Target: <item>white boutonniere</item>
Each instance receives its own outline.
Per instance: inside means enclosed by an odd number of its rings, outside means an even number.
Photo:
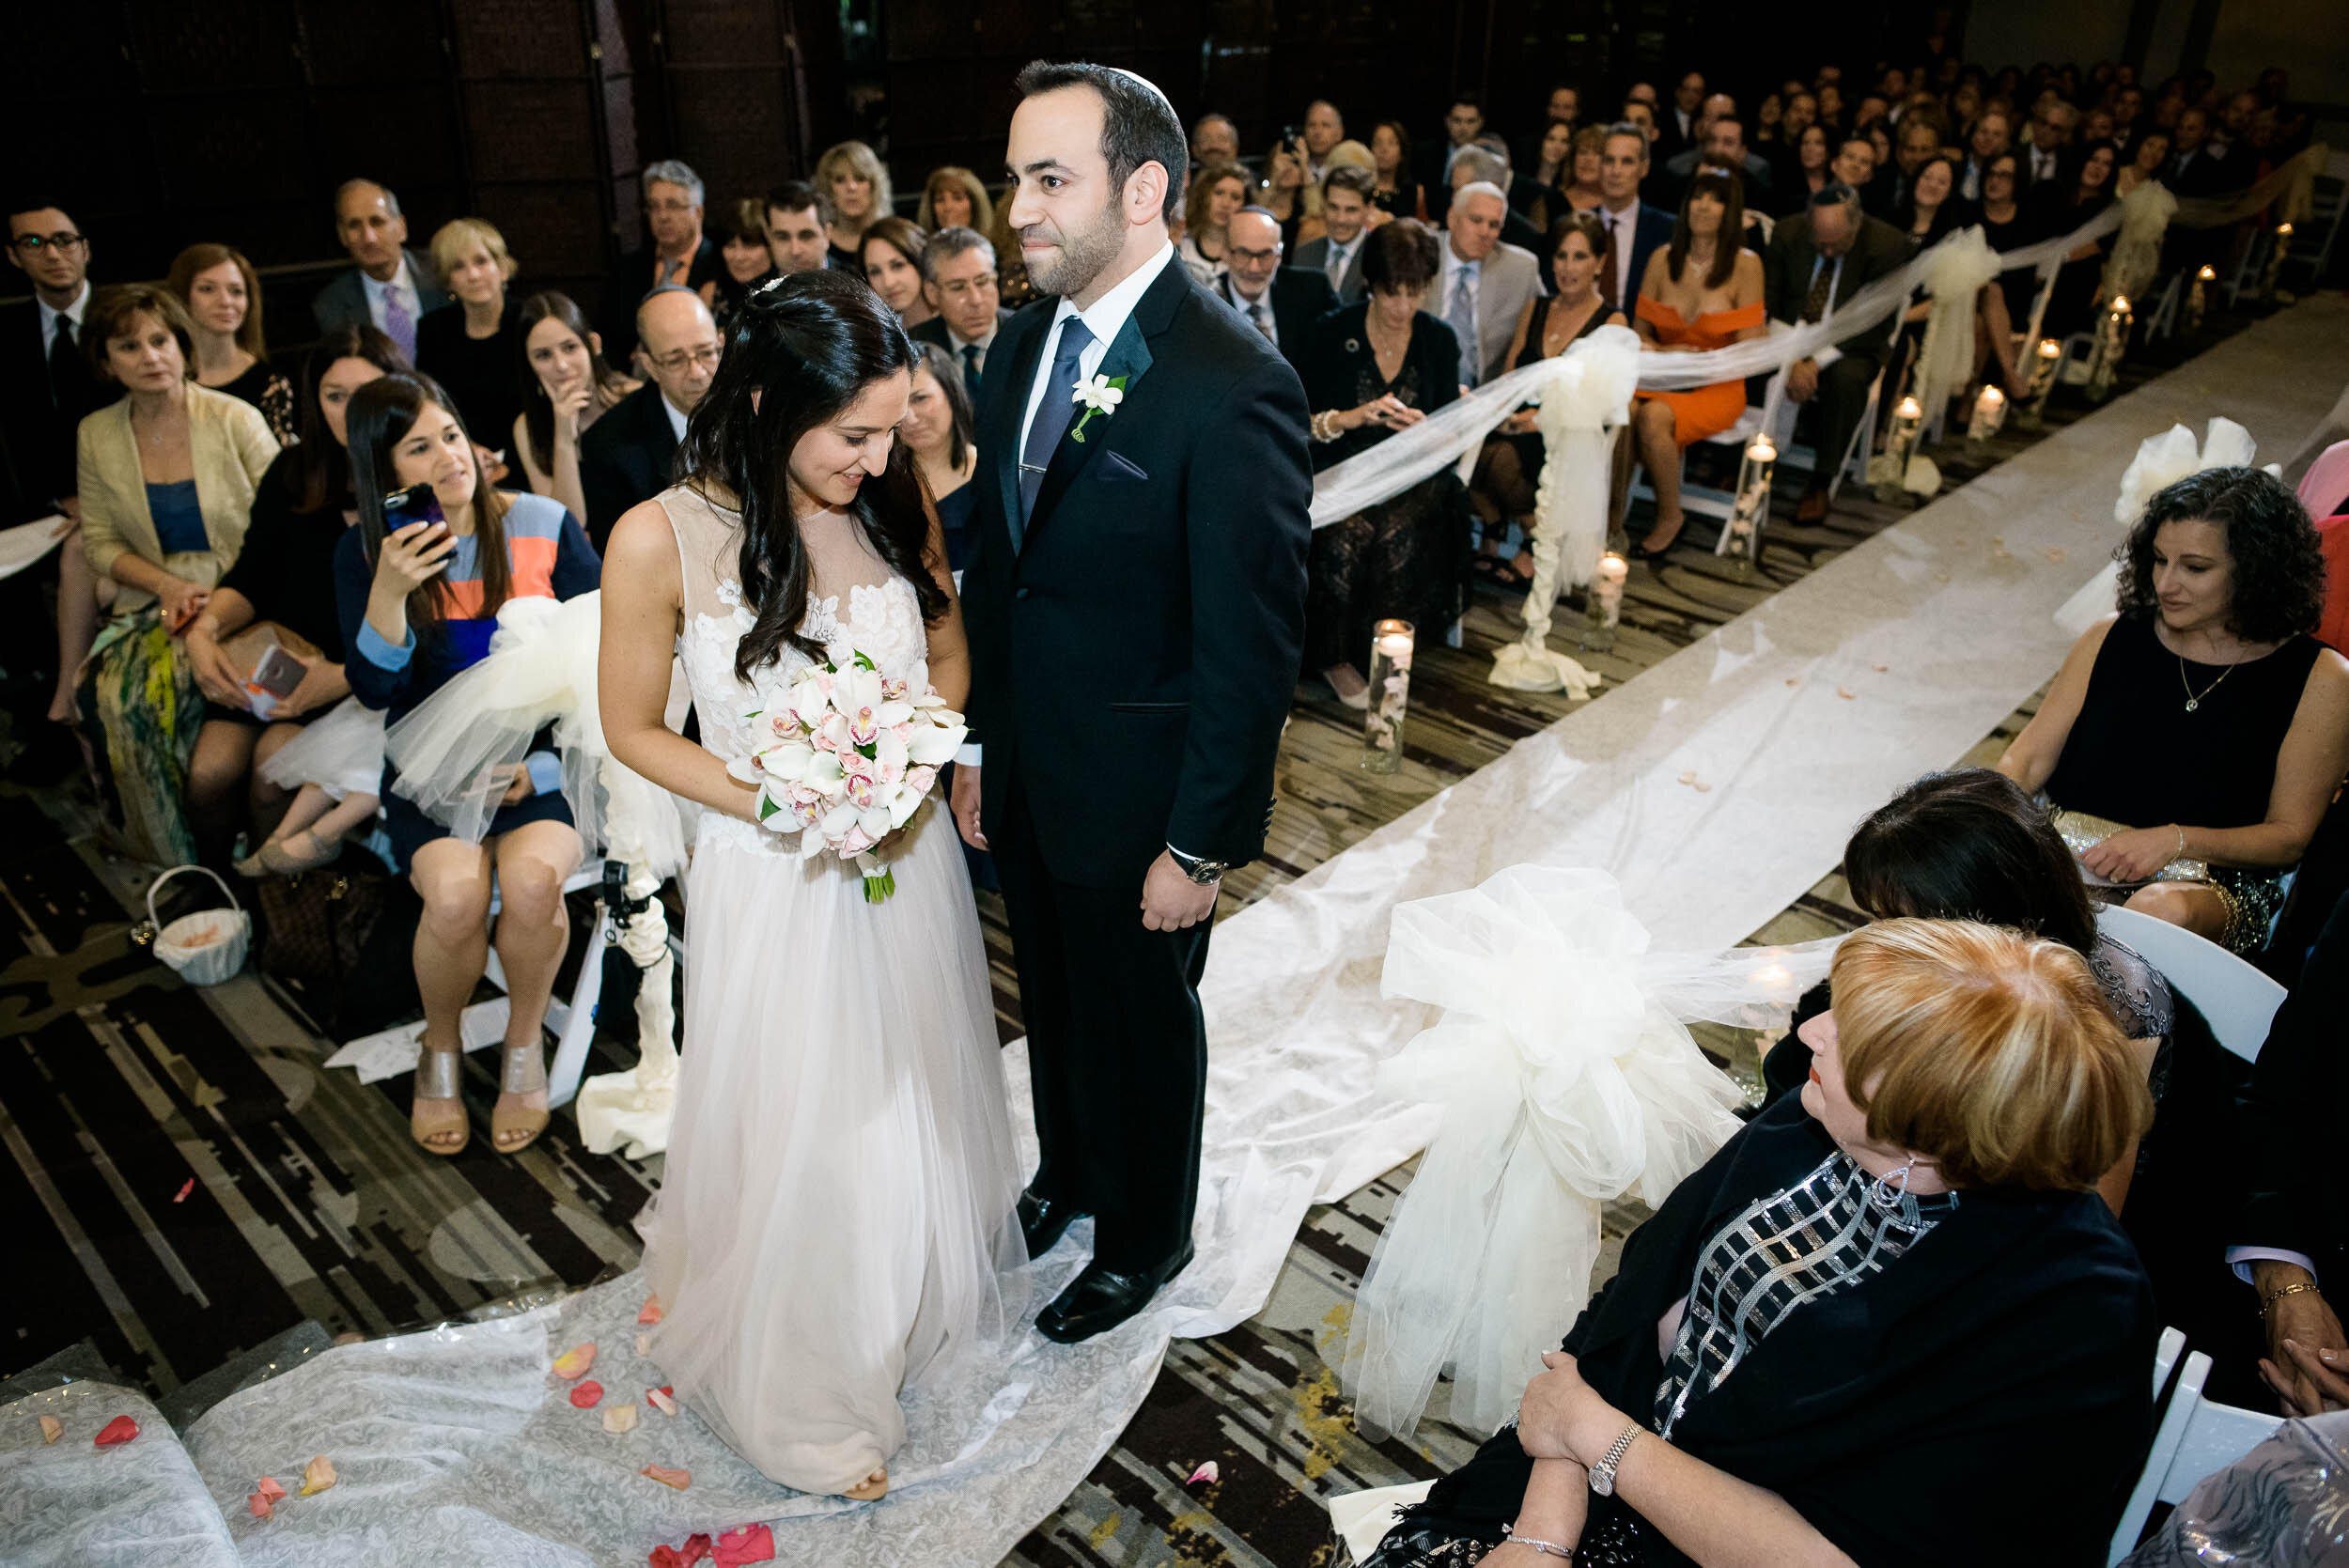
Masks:
[[[1073,389],[1072,400],[1082,405],[1085,411],[1070,431],[1070,439],[1082,442],[1085,427],[1095,415],[1111,416],[1123,399],[1127,380],[1126,376],[1111,377],[1097,374],[1089,379],[1080,380]]]

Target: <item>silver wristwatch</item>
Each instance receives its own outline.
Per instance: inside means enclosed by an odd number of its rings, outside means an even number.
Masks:
[[[1169,845],[1168,853],[1190,882],[1196,885],[1207,886],[1218,882],[1230,868],[1228,862],[1193,857]]]
[[[1602,1460],[1589,1471],[1589,1485],[1595,1494],[1604,1497],[1614,1494],[1617,1469],[1632,1442],[1644,1429],[1634,1423],[1620,1435]]]

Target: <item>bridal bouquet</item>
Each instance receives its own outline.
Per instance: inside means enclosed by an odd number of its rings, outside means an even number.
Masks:
[[[914,683],[884,677],[869,657],[849,648],[802,670],[783,691],[746,717],[752,731],[752,753],[729,764],[733,775],[759,787],[755,812],[760,824],[779,833],[800,833],[803,860],[830,851],[859,865],[866,902],[879,904],[895,892],[894,874],[875,853],[879,844],[913,815],[967,735],[967,725],[919,675]]]

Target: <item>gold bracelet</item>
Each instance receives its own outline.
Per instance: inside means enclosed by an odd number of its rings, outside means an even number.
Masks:
[[[2319,1285],[2310,1280],[2284,1285],[2263,1296],[2260,1311],[2260,1317],[2263,1322],[2275,1302],[2285,1296],[2295,1294],[2319,1291]]]

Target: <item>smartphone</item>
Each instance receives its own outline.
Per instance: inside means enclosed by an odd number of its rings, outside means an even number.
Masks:
[[[391,492],[383,497],[386,536],[415,523],[444,522],[445,519],[432,486],[427,481],[403,491]]]

